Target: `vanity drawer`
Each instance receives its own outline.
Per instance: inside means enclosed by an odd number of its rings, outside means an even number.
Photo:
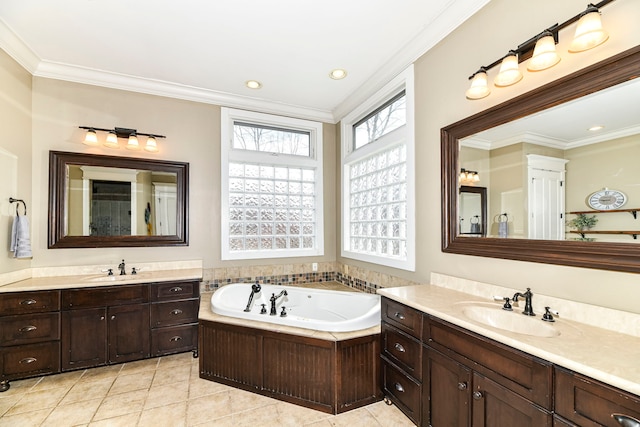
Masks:
[[[416,379],[422,381],[422,346],[420,342],[391,326],[383,323],[381,332],[382,342],[382,347],[383,355]]]
[[[95,308],[101,307],[148,302],[149,298],[148,293],[148,285],[125,285],[95,288],[82,288],[66,290],[62,290],[62,305],[63,309]]]
[[[420,339],[422,332],[422,313],[419,311],[407,306],[388,299],[383,297],[381,311],[382,321],[389,323],[416,338]]]
[[[30,313],[35,313],[60,310],[60,291],[39,291],[37,292],[27,292],[5,293],[0,293],[0,314],[5,315],[23,314]]]
[[[191,299],[189,300],[155,303],[151,305],[151,328],[176,325],[198,322],[199,299]]]
[[[152,284],[151,287],[151,295],[152,301],[172,300],[193,298],[197,298],[199,295],[199,281],[180,282],[171,282]]]
[[[570,371],[555,367],[555,412],[564,418],[578,425],[598,425],[616,427],[621,427],[619,423],[612,418],[612,414],[622,414],[640,420],[640,397],[612,387]]]
[[[162,328],[152,330],[152,335],[151,339],[152,351],[151,355],[156,356],[193,350],[197,350],[198,334],[198,323],[193,323],[195,324]]]
[[[58,312],[55,313],[47,313],[28,315],[9,316],[0,318],[0,345],[6,346],[39,342],[51,340],[58,340],[60,336],[60,316]]]
[[[60,370],[60,345],[58,341],[34,344],[15,347],[8,347],[1,350],[1,370],[3,379],[23,378],[27,376],[59,372]]]
[[[391,397],[391,399],[410,419],[418,425],[420,425],[421,403],[421,385],[405,374],[395,366],[383,360],[383,387],[386,395]]]

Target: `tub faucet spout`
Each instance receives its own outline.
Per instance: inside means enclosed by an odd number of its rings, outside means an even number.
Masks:
[[[259,292],[261,291],[261,287],[259,283],[257,282],[253,285],[252,286],[252,290],[247,304],[245,310],[244,308],[244,312],[248,312],[250,311],[250,307],[254,297],[254,294]]]
[[[276,302],[280,297],[288,295],[286,290],[281,291],[278,295],[272,294],[271,299],[270,297],[271,306],[270,311],[270,315],[274,316],[277,315],[276,304]]]

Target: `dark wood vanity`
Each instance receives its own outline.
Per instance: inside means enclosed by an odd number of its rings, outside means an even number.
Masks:
[[[509,426],[554,427],[565,426],[601,426],[618,427],[622,425],[610,415],[616,413],[640,419],[640,397],[579,374],[434,317],[383,296],[382,303],[382,385],[386,398],[397,405],[416,425],[437,427],[446,426],[485,426],[490,427]]]
[[[0,357],[0,392],[9,389],[9,381],[40,375],[125,362],[192,350],[197,357],[197,330],[199,299],[199,280],[194,280],[179,281],[19,292],[0,293],[0,336],[1,342]]]

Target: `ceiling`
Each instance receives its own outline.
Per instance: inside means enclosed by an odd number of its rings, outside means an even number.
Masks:
[[[0,5],[0,46],[33,75],[95,85],[331,122],[336,122],[491,0],[326,0],[320,3],[303,0],[1,0]],[[342,67],[349,74],[342,81],[329,78],[330,70]],[[249,89],[244,85],[247,80],[257,80],[263,84],[261,89]]]

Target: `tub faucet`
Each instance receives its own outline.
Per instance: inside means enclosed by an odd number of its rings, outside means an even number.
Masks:
[[[519,292],[515,293],[512,299],[513,302],[518,302],[518,301],[520,297],[524,297],[525,299],[525,305],[523,313],[525,315],[531,316],[535,316],[535,313],[533,312],[532,305],[532,298],[533,294],[528,287],[525,293],[521,293]]]
[[[271,305],[270,311],[270,315],[274,315],[273,316],[277,315],[276,304],[276,302],[280,297],[288,295],[286,290],[281,291],[278,295],[272,294],[272,295],[270,299]]]
[[[261,286],[256,280],[256,283],[252,285],[252,290],[246,307],[243,312],[248,312],[250,311],[250,307],[254,297],[254,294],[260,292],[261,290]]]
[[[126,275],[126,270],[124,258],[121,263],[118,266],[119,271],[120,269],[120,275]]]

